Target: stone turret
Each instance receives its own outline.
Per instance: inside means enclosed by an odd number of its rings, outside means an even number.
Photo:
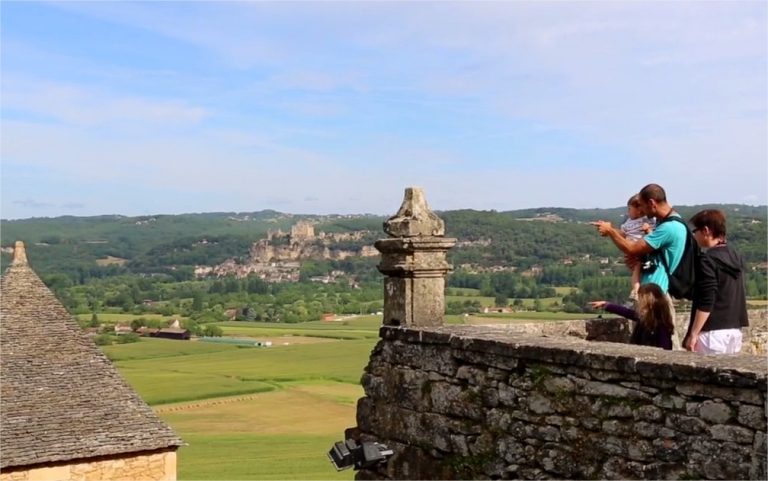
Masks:
[[[13,253],[12,265],[27,265],[28,263],[25,248],[23,241],[16,241]]]
[[[378,269],[385,276],[384,287],[384,324],[398,326],[438,326],[444,323],[445,301],[444,297],[445,275],[452,269],[446,260],[446,252],[457,243],[455,238],[444,238],[444,222],[428,207],[422,188],[410,187],[405,189],[405,196],[399,211],[384,223],[384,230],[391,238],[378,240],[374,245],[382,256]]]
[[[300,221],[292,227],[291,230],[291,242],[296,243],[301,243],[310,241],[315,238],[314,227],[310,222],[304,221]]]

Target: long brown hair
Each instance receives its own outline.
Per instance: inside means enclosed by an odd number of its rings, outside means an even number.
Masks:
[[[665,326],[671,335],[674,331],[674,324],[671,312],[668,298],[657,284],[649,283],[640,286],[638,292],[637,311],[640,322],[648,331],[656,331],[659,326]]]

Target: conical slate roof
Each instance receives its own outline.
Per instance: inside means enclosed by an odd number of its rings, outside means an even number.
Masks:
[[[17,242],[13,263],[7,270],[0,283],[0,468],[13,467],[178,447],[183,442],[125,382],[111,363],[85,334],[53,294],[27,264],[23,243]]]

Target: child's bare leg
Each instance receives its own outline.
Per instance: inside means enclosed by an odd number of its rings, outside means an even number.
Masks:
[[[641,272],[642,268],[642,263],[637,263],[632,269],[631,284],[631,288],[630,299],[637,300],[638,296],[638,292],[640,285]]]

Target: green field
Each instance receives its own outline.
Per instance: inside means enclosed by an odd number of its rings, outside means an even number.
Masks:
[[[476,318],[492,319],[509,322],[510,320],[519,321],[538,321],[549,320],[553,321],[560,320],[574,320],[595,318],[599,314],[589,313],[546,312],[542,312],[529,311],[525,312],[477,314],[473,316],[469,316],[470,319]]]
[[[273,324],[250,322],[219,323],[227,334],[250,337],[313,338],[307,343],[260,348],[202,342],[142,338],[138,343],[103,346],[103,350],[131,385],[176,431],[188,445],[181,447],[178,456],[178,478],[199,480],[232,479],[353,479],[353,471],[336,472],[325,455],[334,442],[343,439],[345,429],[355,425],[355,403],[363,395],[360,380],[377,338],[382,316],[361,316],[340,321],[291,324]],[[479,316],[446,316],[446,324],[469,322],[524,322],[528,319],[575,319],[579,315],[527,312]]]
[[[377,339],[382,320],[381,316],[367,315],[369,316],[358,316],[336,321],[316,321],[292,324],[280,323],[250,322],[228,322],[215,324],[223,329],[224,335],[229,336],[259,338],[271,338],[283,336],[302,336],[346,340]]]
[[[319,343],[265,348],[257,348],[208,343],[159,339],[143,339],[138,343],[106,346],[102,348],[126,379],[139,393],[176,431],[188,445],[179,449],[178,479],[353,479],[353,471],[336,472],[325,456],[332,443],[342,439],[346,428],[355,426],[355,403],[363,394],[359,381],[376,339],[334,340]],[[308,331],[320,335],[331,332],[343,333],[344,329],[310,323],[295,331]],[[375,325],[370,318],[358,320],[356,324],[360,331],[377,334],[379,317]],[[273,328],[280,332],[291,330]]]
[[[479,289],[463,288],[449,288],[448,291],[453,295],[446,295],[446,302],[454,302],[477,301],[484,307],[491,307],[495,306],[495,298],[487,296],[479,296]],[[567,295],[573,290],[578,289],[575,287],[554,287],[557,296],[553,297],[541,298],[539,300],[544,309],[552,308],[563,303],[563,296]],[[532,298],[521,298],[523,308],[529,309],[533,309],[536,299]],[[507,300],[511,303],[514,299]]]
[[[104,346],[104,352],[112,359],[131,385],[135,387],[149,404],[158,404],[205,399],[215,397],[262,392],[281,388],[281,383],[315,381],[330,381],[357,384],[376,340],[357,340],[266,348],[252,348],[218,344],[157,339],[145,339],[140,342],[131,344]]]
[[[303,382],[285,385],[284,389],[218,405],[201,405],[189,410],[167,411],[160,409],[160,415],[184,436],[189,445],[179,452],[179,479],[352,479],[352,472],[335,473],[325,455],[332,444],[342,438],[344,430],[354,424],[355,403],[364,393],[359,385],[322,382]]]

